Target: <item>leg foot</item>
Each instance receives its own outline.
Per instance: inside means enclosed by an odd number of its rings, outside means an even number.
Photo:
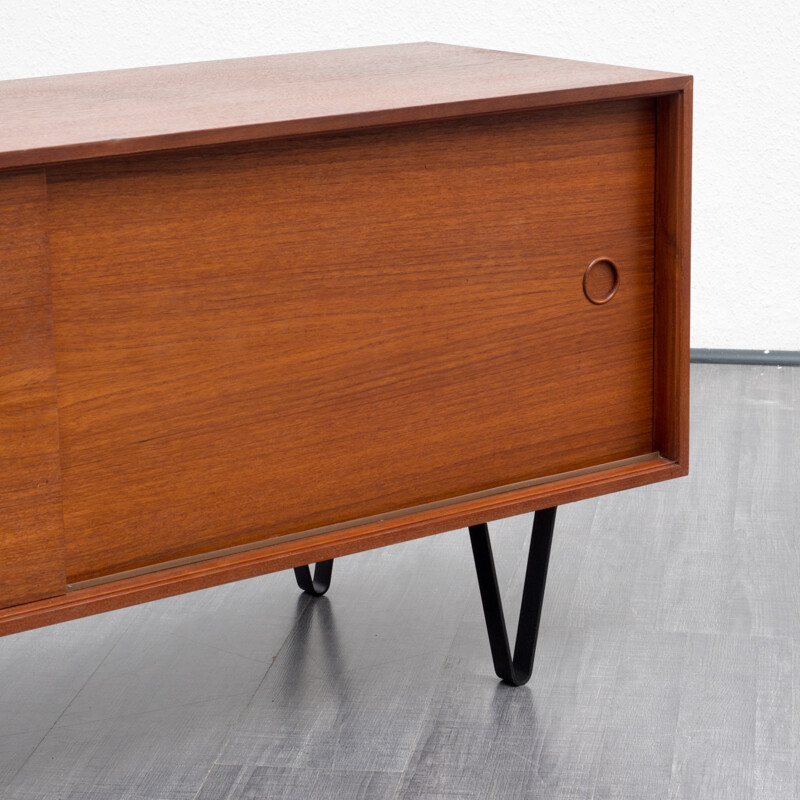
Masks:
[[[309,565],[293,568],[298,586],[306,593],[316,597],[324,595],[330,587],[333,563],[333,559],[319,562],[315,565],[313,579]]]

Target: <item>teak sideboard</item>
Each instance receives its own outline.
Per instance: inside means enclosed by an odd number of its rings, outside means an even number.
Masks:
[[[556,505],[687,474],[689,340],[688,335],[691,84],[690,76],[429,43],[418,43],[0,82],[0,635],[293,567],[301,587],[316,595],[328,588],[333,557],[469,525],[496,668],[507,682],[522,684],[530,673]],[[512,661],[499,602],[486,521],[537,510],[516,655]]]

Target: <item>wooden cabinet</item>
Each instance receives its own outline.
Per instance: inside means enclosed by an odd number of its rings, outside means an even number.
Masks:
[[[0,604],[2,634],[686,474],[687,467],[690,77],[433,44],[417,44],[13,81],[0,84]]]

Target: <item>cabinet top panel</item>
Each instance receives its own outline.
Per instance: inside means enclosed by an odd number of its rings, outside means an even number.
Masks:
[[[0,169],[212,144],[308,134],[511,110],[678,91],[691,79],[686,75],[433,43],[412,43],[23,79],[0,82]]]

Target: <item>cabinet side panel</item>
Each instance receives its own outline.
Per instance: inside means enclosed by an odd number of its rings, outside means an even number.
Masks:
[[[40,172],[0,176],[0,607],[7,607],[65,593],[65,572],[59,472],[56,391],[52,327],[52,313],[45,219],[46,209],[45,175]]]
[[[655,322],[654,407],[654,448],[667,458],[680,464],[685,475],[688,471],[689,428],[690,310],[690,230],[691,182],[692,84],[690,79],[683,91],[657,98],[656,188],[654,308]]]

